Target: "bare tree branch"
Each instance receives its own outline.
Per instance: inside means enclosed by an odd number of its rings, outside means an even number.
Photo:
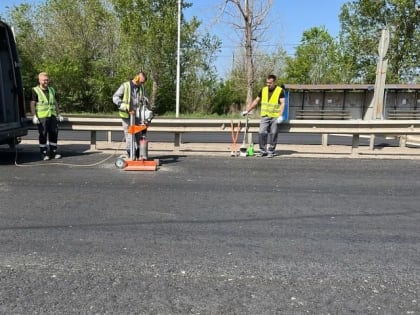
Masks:
[[[247,81],[247,95],[246,102],[250,103],[253,97],[254,77],[254,51],[259,42],[263,41],[263,36],[268,27],[266,24],[266,18],[272,6],[272,0],[225,0],[223,4],[222,15],[229,16],[230,20],[227,22],[237,31],[239,30],[243,35],[243,47],[245,47],[245,65]],[[232,11],[230,9],[229,3],[233,6]]]

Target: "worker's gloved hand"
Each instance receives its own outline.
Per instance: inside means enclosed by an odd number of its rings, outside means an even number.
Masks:
[[[32,120],[33,124],[38,125],[36,124],[40,124],[40,121],[37,116],[33,116]]]
[[[60,115],[59,116],[58,114],[57,119],[59,122],[63,122],[64,121],[64,117]]]
[[[280,124],[284,121],[283,116],[281,116],[277,118],[276,121],[277,124]]]
[[[128,109],[129,107],[127,103],[121,103],[119,107],[119,110],[122,111],[127,111],[128,113]]]
[[[242,113],[242,116],[245,116],[249,114],[249,112],[245,110],[246,111],[242,111],[241,115]]]

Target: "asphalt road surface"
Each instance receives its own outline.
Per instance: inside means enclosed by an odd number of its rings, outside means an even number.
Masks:
[[[18,152],[18,166],[14,166],[15,154],[6,150],[0,153],[0,314],[420,314],[420,160],[323,159],[279,157],[273,158],[232,158],[197,156],[159,156],[162,164],[157,172],[129,172],[114,168],[114,157],[99,153],[73,153],[58,161],[39,162],[38,152]]]

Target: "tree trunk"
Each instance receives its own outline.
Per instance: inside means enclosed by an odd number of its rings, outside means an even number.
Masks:
[[[247,91],[246,104],[252,103],[253,98],[254,76],[253,54],[252,39],[252,20],[251,18],[253,13],[249,6],[248,1],[245,1],[245,38],[246,60],[246,64],[247,86]]]

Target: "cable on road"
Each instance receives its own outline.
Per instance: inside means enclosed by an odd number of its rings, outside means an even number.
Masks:
[[[15,146],[15,157],[14,162],[15,166],[22,167],[34,167],[38,166],[55,165],[61,166],[80,167],[92,167],[97,166],[104,163],[116,155],[117,155],[118,150],[119,151],[122,144],[125,143],[125,139],[123,138],[117,147],[112,154],[104,159],[94,163],[88,164],[76,164],[72,163],[54,162],[39,162],[24,164],[20,164],[16,161],[18,161],[18,153],[17,146]]]

